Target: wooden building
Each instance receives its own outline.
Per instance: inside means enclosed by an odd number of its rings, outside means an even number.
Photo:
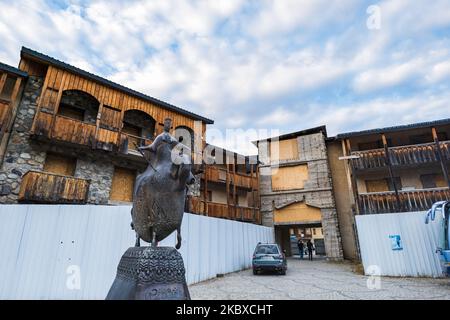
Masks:
[[[339,216],[345,255],[349,258],[357,258],[357,246],[355,233],[354,214],[368,214],[421,211],[428,210],[434,202],[442,200],[450,200],[450,184],[449,180],[450,162],[450,118],[435,121],[338,134],[335,138],[329,139],[327,143],[337,208]]]
[[[204,215],[249,222],[260,224],[261,220],[259,208],[259,191],[258,168],[257,157],[244,156],[237,153],[207,144],[207,149],[209,150],[204,172],[200,176],[201,182],[199,195],[188,197],[188,211]]]
[[[206,125],[213,124],[211,120],[105,79],[28,48],[22,48],[19,69],[0,64],[0,124],[1,128],[0,189],[0,203],[93,204],[127,204],[131,202],[136,175],[146,168],[147,162],[137,150],[137,146],[150,144],[157,135],[162,132],[164,119],[168,117],[172,119],[172,134],[181,142],[191,148],[195,163],[201,163],[205,146]],[[258,223],[260,222],[257,194],[258,180],[256,165],[249,166],[248,157],[244,157],[244,165],[238,163],[195,165],[199,172],[196,184],[189,189],[186,210],[199,214]],[[227,152],[233,160],[243,156]]]

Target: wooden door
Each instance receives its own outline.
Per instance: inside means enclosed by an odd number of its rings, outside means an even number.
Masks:
[[[110,195],[110,200],[114,201],[131,202],[133,197],[133,192],[136,175],[136,171],[131,169],[115,167]]]

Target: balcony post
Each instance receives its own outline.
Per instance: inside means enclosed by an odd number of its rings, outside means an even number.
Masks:
[[[208,196],[208,183],[210,167],[207,163],[206,166],[204,174],[204,193],[203,197],[204,201],[203,205],[204,205],[203,211],[202,213],[207,216],[208,216],[208,206],[207,201],[209,201]]]
[[[64,90],[66,83],[67,74],[68,73],[64,72],[62,78],[60,86],[55,104],[51,122],[50,127],[50,138],[54,137],[53,136],[53,132],[55,124],[56,116],[59,110],[60,102],[61,102],[62,94]],[[43,93],[44,94],[45,94],[44,90]]]
[[[448,170],[446,165],[441,151],[440,144],[437,133],[435,127],[432,127],[432,134],[434,141],[436,145],[436,154],[440,162],[442,170],[442,173],[446,182],[448,187],[450,188],[450,182]]]
[[[390,179],[393,186],[396,198],[397,209],[398,213],[402,208],[399,194],[396,183],[395,182],[394,175],[389,155],[389,150],[385,134],[381,135],[385,153],[385,160],[389,170]]]

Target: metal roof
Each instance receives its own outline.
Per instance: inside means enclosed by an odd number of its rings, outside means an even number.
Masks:
[[[298,136],[312,134],[321,132],[325,135],[325,139],[327,137],[327,133],[325,124],[321,126],[315,127],[294,132],[281,135],[280,136],[272,137],[267,138],[254,141],[251,142],[256,145],[259,141],[263,141],[275,139],[282,140],[293,138]]]
[[[213,124],[214,121],[173,105],[152,97],[139,92],[101,77],[86,71],[73,66],[49,56],[28,48],[22,46],[21,53],[21,57],[29,58],[47,64],[51,65],[70,72],[78,74],[88,79],[112,88],[155,104],[166,109],[185,115],[196,120],[200,120],[208,124]]]
[[[25,72],[19,69],[14,67],[0,62],[0,71],[2,71],[19,76],[20,77],[28,77],[28,73]]]
[[[411,124],[394,126],[381,128],[372,129],[345,133],[339,134],[336,137],[337,139],[344,138],[359,136],[374,134],[379,133],[383,133],[403,131],[407,130],[425,128],[440,125],[445,125],[450,124],[450,118],[445,118],[447,119],[442,119],[433,121],[423,122]]]

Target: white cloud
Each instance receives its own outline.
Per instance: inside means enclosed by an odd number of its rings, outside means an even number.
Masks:
[[[419,121],[444,116],[447,110],[442,103],[447,97],[450,68],[450,40],[445,32],[450,26],[450,5],[447,0],[425,1],[388,0],[379,2],[381,9],[381,30],[373,31],[366,28],[367,8],[372,2],[363,3],[353,0],[334,2],[324,1],[277,0],[251,1],[238,0],[204,1],[189,0],[143,1],[96,0],[91,2],[79,1],[66,1],[69,5],[58,8],[54,2],[42,0],[0,0],[0,61],[14,65],[18,65],[20,46],[25,45],[158,98],[214,119],[218,129],[256,126],[260,128],[279,127],[282,132],[296,131],[309,126],[325,124],[334,130],[389,124],[393,121],[389,114],[395,114],[399,120]],[[399,89],[404,85],[413,89],[406,92]],[[384,108],[393,109],[387,114]]]

